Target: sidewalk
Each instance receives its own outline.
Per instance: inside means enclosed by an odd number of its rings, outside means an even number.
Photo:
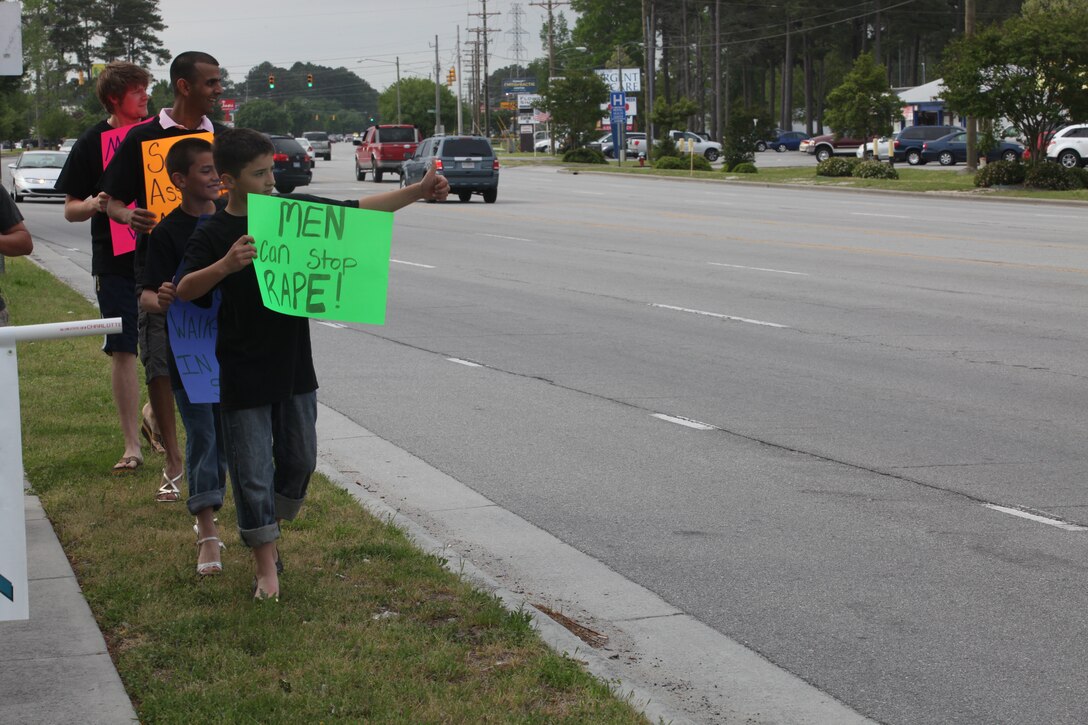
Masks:
[[[34,723],[38,725],[68,723],[104,724],[137,722],[137,717],[107,650],[105,642],[58,540],[38,498],[28,494],[25,498],[30,620],[18,622],[0,622],[0,651],[3,661],[0,673],[0,723]]]

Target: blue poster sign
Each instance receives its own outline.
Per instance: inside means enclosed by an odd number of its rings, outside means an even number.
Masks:
[[[186,393],[191,403],[219,403],[219,366],[215,351],[217,332],[217,318],[221,294],[217,289],[212,296],[212,304],[207,309],[176,297],[167,310],[168,333],[172,352]]]

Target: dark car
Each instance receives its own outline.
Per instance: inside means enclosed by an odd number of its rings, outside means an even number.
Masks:
[[[433,163],[437,173],[442,174],[448,180],[451,194],[456,195],[461,202],[468,202],[473,194],[481,194],[486,203],[496,202],[499,177],[499,162],[488,139],[477,136],[438,136],[421,141],[412,156],[403,163],[400,179],[402,186],[419,182],[425,175],[429,166]]]
[[[757,143],[757,151],[763,151],[770,147],[779,152],[790,150],[798,150],[800,146],[801,141],[810,138],[807,133],[796,131],[782,131],[780,130],[774,138],[765,142],[761,142]]]
[[[967,161],[966,131],[957,131],[935,140],[923,143],[922,156],[925,161],[936,161],[942,165],[947,166]],[[1017,143],[1002,141],[986,154],[987,161],[994,161],[998,160],[1015,161],[1019,160],[1023,154],[1025,148]]]
[[[906,161],[909,165],[918,165],[926,163],[926,159],[922,156],[922,147],[924,143],[944,137],[955,132],[965,131],[962,127],[943,125],[918,125],[905,127],[895,139],[893,155],[896,162]]]
[[[267,134],[276,149],[273,156],[274,164],[275,187],[278,192],[285,194],[292,192],[296,187],[309,185],[312,178],[311,162],[307,153],[291,136]]]

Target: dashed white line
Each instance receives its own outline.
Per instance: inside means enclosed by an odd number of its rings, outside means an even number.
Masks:
[[[708,262],[709,265],[716,266],[739,269],[777,273],[802,276],[810,276],[809,273],[805,273],[767,268],[763,268],[730,264],[713,262]]]
[[[1069,531],[1088,531],[1088,527],[1070,523],[1060,520],[1026,512],[1018,509],[992,504],[982,504],[987,508],[1004,513]]]
[[[649,306],[664,309],[711,317],[715,318],[783,329],[789,329],[788,326],[776,323],[728,315],[706,311],[669,305],[650,303]]]
[[[432,265],[417,263],[394,259],[390,259],[390,262],[400,264],[411,266],[419,267],[429,269],[435,269],[436,267]]]
[[[465,366],[470,367],[478,368],[483,366],[477,363],[453,357],[449,357],[445,359],[451,362]]]
[[[878,213],[851,212],[852,215],[862,216],[879,217],[888,218],[905,219],[909,219],[913,218],[909,216]]]
[[[346,329],[346,325],[340,323],[317,320],[317,324],[321,325],[335,329]]]
[[[511,240],[518,241],[531,242],[534,240],[522,238],[510,236],[498,235],[493,234],[489,234],[483,233],[482,236],[494,238]]]
[[[652,417],[671,423],[698,430],[718,430],[716,426],[704,423],[680,416],[674,416],[658,413],[653,413]]]

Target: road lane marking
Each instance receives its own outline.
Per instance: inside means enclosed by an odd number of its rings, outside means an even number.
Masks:
[[[708,262],[709,265],[716,266],[740,269],[769,272],[793,275],[806,276],[810,276],[809,273],[805,273],[767,268],[763,268],[737,265],[713,262]]]
[[[658,413],[653,413],[652,417],[671,423],[698,430],[717,430],[719,429],[715,426],[679,416],[674,416]]]
[[[346,329],[346,325],[334,322],[332,322],[317,320],[317,324],[329,327],[335,329]]]
[[[982,504],[987,508],[1011,515],[1056,527],[1068,531],[1088,531],[1088,527],[1069,523],[1061,520],[1029,513],[1018,509],[992,504]]]
[[[518,241],[528,242],[532,242],[534,240],[522,238],[510,236],[499,235],[483,233],[481,236]]]
[[[483,366],[477,363],[453,357],[449,357],[445,360],[468,367],[473,367],[478,368]]]
[[[411,266],[419,267],[429,269],[434,269],[437,267],[430,265],[417,263],[394,259],[390,259],[390,262],[400,264]]]
[[[711,317],[715,318],[783,329],[789,329],[788,326],[776,323],[757,320],[688,308],[654,303],[649,303],[649,306],[664,309]]]
[[[906,219],[910,219],[913,217],[902,215],[896,215],[880,213],[871,213],[855,212],[851,212],[852,215],[863,216],[880,217],[885,218]]]

